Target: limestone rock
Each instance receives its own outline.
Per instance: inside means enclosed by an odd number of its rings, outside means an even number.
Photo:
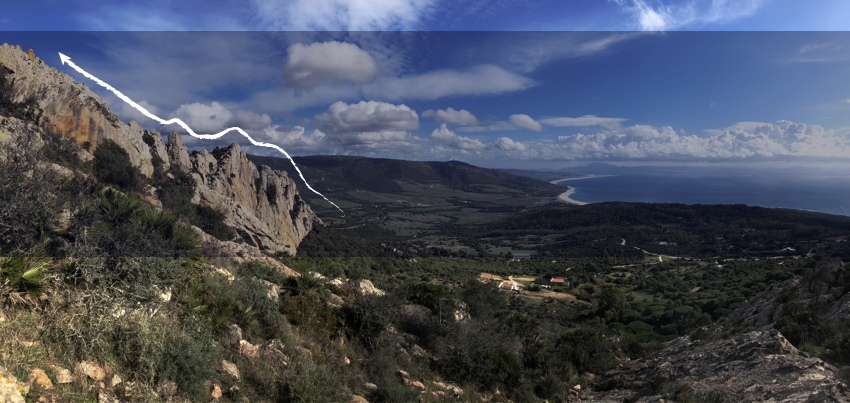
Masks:
[[[259,357],[259,346],[254,345],[244,340],[239,340],[239,353],[245,356],[254,358]]]
[[[127,124],[120,121],[115,113],[111,112],[104,100],[81,83],[76,83],[71,76],[65,75],[48,66],[40,59],[26,54],[19,48],[3,44],[0,48],[0,63],[12,71],[8,79],[14,79],[12,97],[15,102],[20,102],[31,96],[35,98],[36,106],[42,112],[41,123],[46,129],[74,139],[80,144],[87,142],[91,143],[90,152],[94,152],[99,144],[108,139],[113,140],[128,152],[131,162],[140,169],[142,174],[149,176],[153,173],[152,157],[150,147],[142,140],[146,131],[134,122]]]
[[[834,320],[850,320],[850,293],[845,292],[850,281],[850,275],[844,263],[838,259],[821,264],[811,273],[804,278],[796,276],[782,283],[771,286],[766,290],[744,302],[741,306],[730,314],[726,322],[729,325],[741,327],[748,326],[763,327],[772,326],[782,315],[802,313],[807,310],[812,310],[825,314],[827,318]]]
[[[31,388],[27,384],[19,382],[16,377],[11,374],[4,368],[0,366],[0,402],[7,403],[24,403],[25,401],[23,396],[26,396]]]
[[[213,388],[213,390],[211,394],[211,397],[216,400],[221,398],[222,396],[222,392],[219,386],[220,385],[214,385]]]
[[[237,380],[240,379],[240,374],[236,365],[224,359],[221,363],[222,370]]]
[[[356,283],[356,287],[359,292],[363,295],[373,295],[382,296],[386,294],[383,290],[381,290],[375,287],[370,280],[364,279]]]
[[[43,370],[38,368],[32,369],[28,378],[27,383],[31,386],[36,385],[41,387],[46,390],[49,390],[53,388],[53,384],[47,375]]]
[[[73,376],[70,370],[62,367],[57,366],[53,366],[50,368],[54,371],[57,383],[62,384],[68,384],[73,382]]]
[[[192,166],[189,157],[188,151],[183,142],[181,135],[176,131],[174,131],[168,135],[168,141],[167,146],[168,158],[167,160],[171,166],[187,173],[191,170]]]
[[[357,395],[352,395],[352,397],[350,401],[350,403],[369,403],[364,397]]]
[[[241,328],[236,324],[228,325],[228,334],[230,341],[234,343],[238,343],[243,340],[243,334]]]
[[[364,384],[364,386],[367,390],[374,391],[378,389],[377,385],[376,385],[373,383],[368,383],[368,382]]]
[[[110,386],[114,388],[115,387],[123,382],[123,380],[116,374],[114,374],[110,381]]]
[[[224,222],[236,231],[246,242],[254,245],[261,251],[267,250],[271,253],[281,252],[293,255],[297,246],[311,229],[314,222],[318,220],[310,208],[298,195],[295,182],[284,172],[275,170],[263,165],[259,167],[253,164],[241,150],[238,144],[233,144],[225,148],[216,147],[211,154],[205,150],[192,153],[190,157],[192,175],[197,183],[196,192],[192,199],[193,202],[209,206],[223,213],[225,217]]]
[[[434,382],[435,385],[440,388],[446,391],[452,392],[455,396],[459,396],[463,394],[463,389],[455,385],[442,382]]]
[[[103,392],[98,393],[98,403],[124,403],[124,402],[115,397],[110,395]]]
[[[75,372],[87,376],[96,381],[103,381],[106,376],[106,372],[99,366],[95,362],[91,361],[81,361],[75,368]]]
[[[257,279],[263,287],[265,291],[266,296],[274,300],[276,304],[279,304],[279,295],[281,290],[279,286],[275,284],[265,280]]]
[[[594,398],[603,401],[629,399],[634,402],[645,389],[646,380],[653,378],[674,381],[690,388],[693,396],[702,397],[711,395],[720,396],[728,402],[761,401],[803,402],[812,401],[849,401],[843,394],[848,388],[839,379],[837,369],[816,358],[805,358],[776,330],[750,332],[731,339],[712,340],[708,343],[685,336],[670,342],[665,349],[599,376],[593,382],[594,393]]]
[[[342,305],[344,304],[344,300],[339,296],[335,294],[330,294],[327,301],[329,305],[333,307],[337,307]]]
[[[415,344],[410,348],[411,352],[414,356],[425,357],[427,356],[427,351],[421,347]]]

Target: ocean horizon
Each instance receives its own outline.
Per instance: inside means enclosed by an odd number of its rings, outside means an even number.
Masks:
[[[568,186],[574,190],[569,196],[572,200],[588,203],[595,203],[612,201],[660,203],[707,204],[743,204],[762,207],[794,209],[850,216],[850,174],[780,174],[762,172],[736,175],[689,174],[654,174],[616,175],[562,180],[554,183],[564,186]]]

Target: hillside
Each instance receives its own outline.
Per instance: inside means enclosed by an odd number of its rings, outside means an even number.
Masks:
[[[378,192],[394,193],[404,191],[398,181],[408,181],[423,184],[431,184],[435,183],[458,188],[465,188],[482,185],[497,185],[531,192],[537,190],[550,187],[548,183],[498,170],[477,167],[460,161],[449,161],[445,162],[429,161],[423,162],[353,156],[308,156],[292,158],[304,170],[305,176],[316,178],[315,187],[335,191],[339,189],[362,189]],[[275,169],[287,171],[291,175],[296,173],[288,159],[253,155],[249,157],[254,163],[267,165]]]
[[[846,348],[850,291],[846,272],[848,221],[827,215],[734,206],[696,206],[613,203],[565,207],[554,199],[564,187],[456,162],[415,162],[347,157],[304,157],[308,179],[342,205],[347,215],[316,202],[326,226],[312,212],[313,197],[274,160],[253,162],[236,144],[190,153],[178,132],[163,136],[119,121],[98,96],[28,52],[6,45],[0,47],[0,341],[0,402],[184,403],[189,402],[463,402],[523,403],[591,401],[847,401],[850,366]],[[798,251],[775,255],[776,249],[792,246]]]

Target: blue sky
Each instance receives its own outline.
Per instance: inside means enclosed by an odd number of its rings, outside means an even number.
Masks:
[[[333,153],[429,160],[457,159],[485,166],[552,168],[595,161],[627,163],[802,163],[850,161],[850,4],[846,1],[821,1],[814,5],[788,1],[644,1],[640,0],[548,1],[328,0],[185,2],[161,1],[128,3],[51,1],[16,2],[0,10],[0,41],[33,50],[49,64],[61,69],[57,51],[70,56],[79,66],[112,85],[159,116],[181,118],[200,133],[211,133],[237,124],[262,140],[274,142],[296,155]],[[135,120],[151,130],[168,132],[67,67],[65,71],[100,93],[124,121]],[[186,139],[191,146],[207,148],[246,140],[229,135],[217,142]],[[265,149],[245,147],[248,152],[264,153]]]

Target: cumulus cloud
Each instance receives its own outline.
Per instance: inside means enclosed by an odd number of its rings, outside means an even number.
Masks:
[[[141,126],[146,127],[154,123],[154,121],[146,116],[141,112],[128,104],[121,102],[117,113],[119,118],[120,119],[125,122],[136,121]],[[148,103],[147,101],[143,100],[137,103],[153,115],[160,117],[161,109]],[[110,105],[110,109],[114,107]]]
[[[487,148],[487,146],[477,139],[472,139],[467,137],[459,136],[454,132],[447,128],[446,123],[443,123],[431,133],[430,138],[432,140],[444,143],[454,148],[465,150],[482,150]]]
[[[522,143],[516,142],[511,139],[507,137],[500,137],[494,142],[494,146],[502,150],[507,151],[523,151],[527,149]]]
[[[233,112],[217,101],[210,104],[194,103],[182,105],[168,116],[169,119],[178,118],[188,125],[195,132],[199,134],[212,134],[230,127],[239,127],[249,132],[262,130],[273,124],[270,116],[266,114],[258,114],[248,111],[240,110]],[[163,127],[166,130],[185,130],[176,124]]]
[[[374,58],[370,54],[353,44],[334,41],[319,42],[308,45],[294,44],[287,49],[288,58],[282,69],[285,83],[291,87],[299,89],[307,88],[326,83],[344,81],[361,84],[371,81],[378,75],[379,70]]]
[[[665,4],[659,1],[657,6],[649,5],[645,0],[609,0],[621,6],[623,10],[632,15],[636,26],[645,31],[663,31],[690,26],[700,26],[716,22],[725,23],[739,18],[748,17],[754,14],[765,1],[759,0],[720,1],[716,0],[693,0],[681,2],[674,4]]]
[[[391,30],[415,30],[423,17],[429,14],[436,0],[292,0],[284,3],[273,0],[252,0],[259,18],[272,30],[291,31],[368,31]]]
[[[199,134],[210,134],[220,131],[230,120],[233,115],[230,111],[218,102],[213,102],[209,105],[198,103],[186,104],[182,105],[168,116],[169,119],[178,118],[188,125],[195,132]],[[172,125],[167,128],[170,130],[183,130],[176,125]]]
[[[560,136],[556,142],[532,141],[521,143],[525,148],[521,151],[510,142],[498,140],[494,145],[500,149],[513,152],[510,157],[521,159],[621,159],[680,160],[684,159],[721,160],[750,158],[801,157],[828,157],[847,158],[850,154],[850,135],[836,136],[834,132],[817,125],[809,125],[782,120],[774,124],[748,125],[734,125],[720,132],[707,137],[681,135],[669,126],[657,127],[643,125],[603,130],[597,133]]]
[[[301,126],[288,127],[277,125],[273,125],[263,130],[263,135],[267,141],[288,150],[305,151],[303,150],[318,151],[324,151],[328,146],[325,134],[319,130],[315,129],[309,133]]]
[[[422,113],[422,117],[432,117],[437,120],[450,124],[467,125],[479,125],[479,120],[471,113],[464,109],[457,111],[450,107],[445,110],[427,110]]]
[[[620,126],[620,123],[627,120],[622,118],[609,118],[599,117],[592,115],[585,115],[577,118],[563,117],[557,117],[540,119],[539,123],[547,126],[556,127],[583,127],[600,126],[608,128],[612,128]]]
[[[359,149],[392,150],[409,150],[422,144],[423,139],[410,134],[407,130],[419,130],[418,113],[406,106],[374,101],[362,101],[356,104],[349,104],[339,101],[330,106],[327,111],[314,117],[313,122],[317,125],[321,125],[321,130],[328,135],[331,140],[346,148]]]
[[[536,132],[541,132],[544,130],[541,124],[536,121],[529,116],[524,114],[514,114],[509,117],[509,122],[515,126],[520,128],[524,128]]]
[[[534,80],[506,70],[498,66],[488,64],[476,66],[464,71],[454,70],[440,70],[412,76],[379,78],[363,87],[364,94],[368,97],[392,100],[409,99],[421,99],[428,100],[451,96],[492,95],[522,90],[526,89],[534,85]]]

